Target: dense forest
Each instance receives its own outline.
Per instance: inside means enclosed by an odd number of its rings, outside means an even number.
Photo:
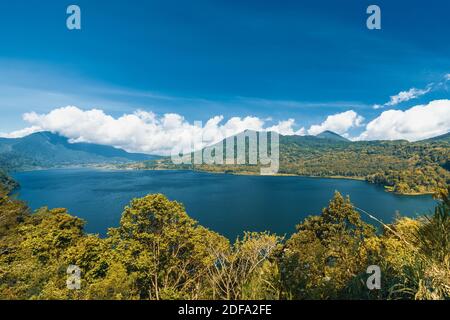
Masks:
[[[402,194],[417,194],[432,193],[438,188],[445,187],[450,181],[450,143],[446,140],[434,140],[411,143],[407,141],[361,141],[355,142],[331,139],[318,138],[313,136],[280,136],[280,165],[279,174],[288,174],[321,177],[331,177],[360,179],[385,186],[386,190]],[[213,172],[220,172],[240,174],[260,174],[260,165],[208,165],[204,164],[192,166],[186,165],[173,165],[170,158],[166,158],[137,164],[128,165],[128,167],[143,169],[162,169],[169,168],[192,169]],[[226,141],[223,153],[226,158]]]
[[[441,189],[436,196],[440,201],[433,214],[415,219],[399,217],[391,225],[383,225],[383,232],[376,232],[373,226],[364,222],[350,200],[337,192],[326,208],[320,213],[298,222],[296,233],[287,239],[268,232],[247,232],[233,242],[217,233],[203,227],[187,215],[182,204],[167,199],[164,195],[154,194],[133,200],[125,207],[118,227],[109,229],[108,236],[104,238],[83,232],[84,221],[70,214],[64,209],[42,208],[33,213],[24,203],[18,200],[3,187],[0,190],[0,299],[320,299],[450,299],[450,209],[449,188]],[[369,290],[366,285],[367,267],[376,264],[381,270],[381,289]],[[81,286],[79,290],[67,289],[68,269],[72,264],[80,268]]]
[[[416,194],[433,193],[436,188],[445,187],[450,181],[450,134],[423,141],[411,143],[407,141],[362,141],[352,142],[331,132],[325,132],[317,136],[280,136],[280,163],[279,174],[360,179],[385,186],[386,190],[402,194]],[[70,166],[92,166],[140,169],[183,169],[240,174],[260,174],[259,165],[174,165],[169,157],[164,158],[146,155],[128,153],[122,150],[100,145],[76,143],[72,145],[66,138],[47,132],[40,132],[18,139],[0,139],[0,169],[7,172]],[[226,142],[225,140],[223,153],[226,158]],[[259,139],[259,133],[253,132]],[[255,147],[259,149],[259,141]]]

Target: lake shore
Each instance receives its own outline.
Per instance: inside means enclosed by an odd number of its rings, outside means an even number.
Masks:
[[[381,188],[369,183],[352,179],[334,179],[291,176],[286,178],[266,176],[219,174],[188,170],[123,170],[103,167],[92,167],[40,170],[17,173],[12,176],[22,185],[17,197],[22,200],[26,201],[33,210],[46,206],[53,208],[68,208],[70,213],[87,221],[86,229],[88,233],[98,233],[105,236],[107,229],[118,225],[123,209],[132,199],[150,194],[164,194],[170,199],[184,204],[188,213],[203,225],[224,235],[233,240],[245,230],[256,231],[268,231],[282,234],[294,232],[294,226],[310,215],[319,214],[336,191],[351,198],[354,204],[387,223],[393,220],[397,211],[406,216],[413,216],[427,212],[433,208],[434,200],[429,197],[402,197],[386,192]]]
[[[85,165],[74,165],[50,168],[40,167],[32,168],[28,168],[24,170],[20,170],[19,172],[37,171],[52,169],[80,169],[87,168],[85,169],[131,171],[173,171],[180,170],[180,168],[167,168],[162,167],[150,168],[125,166],[114,164],[87,164]],[[270,176],[279,177],[303,177],[321,179],[321,178],[328,179],[353,180],[370,182],[367,181],[365,177],[354,176],[356,177],[336,175],[330,176],[324,176],[302,175],[286,173],[277,173]],[[182,168],[181,170],[196,172],[202,172],[214,174],[224,174],[240,176],[263,176],[253,171],[218,171],[187,168]],[[416,196],[433,195],[435,192],[413,192],[403,193],[395,192],[387,186],[384,186],[385,192],[403,196]]]
[[[271,176],[284,177],[282,176],[297,177],[303,177],[314,178],[321,179],[319,178],[332,179],[354,180],[361,181],[365,181],[370,184],[365,177],[357,176],[349,176],[335,175],[329,176],[325,175],[323,176],[303,175],[284,173],[277,173]],[[194,169],[190,168],[185,170],[196,172],[203,172],[215,174],[222,174],[252,176],[259,176],[261,175],[253,171],[230,171],[226,170],[222,171],[218,171],[202,169]],[[403,193],[395,192],[391,190],[385,185],[385,192],[403,196],[418,196],[433,195],[435,192],[415,192]],[[127,168],[130,170],[180,170],[175,168],[165,168],[161,167],[151,168],[144,168]]]

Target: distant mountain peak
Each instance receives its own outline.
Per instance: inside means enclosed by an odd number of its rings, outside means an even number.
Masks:
[[[315,136],[318,138],[334,140],[340,141],[344,141],[348,142],[351,141],[347,139],[336,133],[332,131],[326,130]]]
[[[9,138],[0,138],[0,158],[9,159],[21,159],[17,164],[12,161],[7,161],[7,166],[14,169],[16,167],[21,169],[31,167],[52,167],[74,165],[121,163],[150,160],[156,157],[145,154],[133,153],[129,153],[122,149],[116,148],[111,146],[92,143],[70,143],[68,138],[52,132],[43,131],[30,134],[21,138],[7,139]]]

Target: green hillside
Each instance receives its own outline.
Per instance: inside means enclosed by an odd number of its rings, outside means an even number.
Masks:
[[[385,186],[388,191],[404,194],[414,194],[433,193],[437,187],[447,185],[450,180],[449,164],[450,154],[450,144],[444,141],[422,142],[411,143],[407,141],[362,141],[352,142],[345,139],[326,139],[322,137],[308,136],[280,136],[280,165],[279,174],[284,174],[321,177],[332,177],[362,179]],[[221,172],[239,174],[260,174],[260,167],[256,165],[185,165],[177,166],[173,165],[170,158],[155,160],[131,166],[143,169],[154,169],[175,168],[192,169],[211,172]],[[224,157],[226,157],[226,142],[224,142]]]
[[[8,171],[15,170],[32,169],[42,167],[52,167],[74,165],[92,164],[113,163],[119,163],[137,161],[142,161],[154,158],[153,156],[129,153],[123,150],[103,145],[84,143],[70,143],[67,138],[48,132],[39,132],[20,138],[12,139],[0,138],[0,169]]]
[[[426,142],[450,142],[450,132],[447,133],[439,136],[437,136],[423,141]]]

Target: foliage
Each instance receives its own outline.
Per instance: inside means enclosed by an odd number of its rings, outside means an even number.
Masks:
[[[18,183],[8,176],[5,172],[0,169],[0,186],[5,189],[8,193],[13,191],[19,187]]]
[[[297,226],[297,232],[285,241],[276,235],[268,233],[245,233],[233,243],[222,236],[203,227],[187,215],[182,205],[159,194],[132,200],[124,210],[119,227],[110,229],[106,239],[83,232],[84,221],[68,214],[66,210],[42,208],[31,214],[26,205],[8,194],[4,188],[0,192],[0,299],[450,299],[449,236],[449,215],[450,209],[449,188],[439,190],[439,203],[433,215],[412,219],[399,217],[392,225],[384,225],[383,233],[377,234],[372,226],[364,222],[350,200],[337,193],[320,215],[309,217]],[[369,291],[365,284],[367,267],[374,264],[379,265],[382,271],[382,289]],[[81,270],[81,290],[69,290],[66,285],[68,265],[77,265]]]
[[[215,262],[209,270],[208,277],[215,288],[213,298],[217,298],[230,300],[243,299],[274,299],[277,295],[277,286],[272,282],[274,275],[276,278],[276,266],[274,262],[271,258],[273,254],[279,247],[282,238],[266,233],[245,232],[242,240],[237,239],[233,246],[210,246],[209,249],[212,252]]]
[[[411,143],[406,141],[360,141],[354,142],[319,138],[312,136],[280,136],[280,165],[279,174],[289,174],[306,176],[352,178],[361,179],[385,186],[386,190],[402,194],[413,194],[434,193],[436,188],[443,187],[450,182],[449,162],[450,156],[450,143],[444,140]],[[186,165],[174,165],[169,157],[157,160],[124,166],[139,169],[192,169],[211,172],[220,172],[240,174],[260,174],[260,165],[216,165],[212,164]],[[224,147],[224,158],[226,158],[226,141]],[[246,159],[248,159],[248,144],[247,142]]]
[[[301,224],[297,226],[297,232],[287,241],[281,263],[283,288],[287,296],[296,299],[333,299],[351,297],[348,292],[348,282],[362,271],[367,264],[366,244],[375,234],[374,228],[362,221],[359,214],[353,207],[349,198],[345,199],[337,192],[328,207],[323,210],[322,215],[309,217]]]

